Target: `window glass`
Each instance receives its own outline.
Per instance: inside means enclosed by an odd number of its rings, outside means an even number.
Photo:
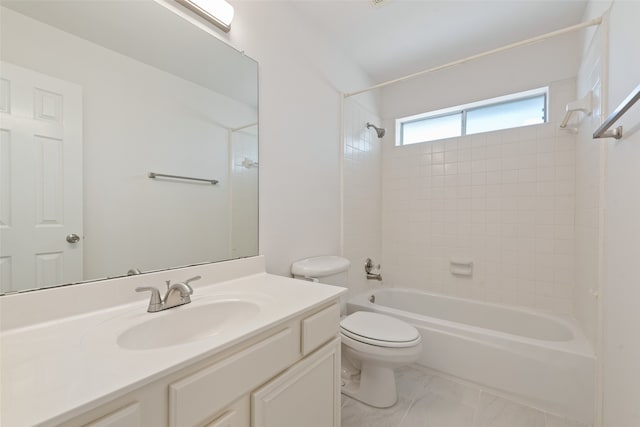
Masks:
[[[518,93],[425,113],[403,118],[396,119],[396,145],[406,145],[480,133],[540,124],[547,122],[547,101],[548,87]]]
[[[467,111],[466,130],[466,134],[473,134],[544,123],[545,121],[545,95],[541,95],[536,97],[511,101],[477,108]]]
[[[429,118],[408,122],[402,123],[402,145],[405,145],[454,137],[462,135],[461,119],[462,113],[460,112],[454,114],[443,116]]]

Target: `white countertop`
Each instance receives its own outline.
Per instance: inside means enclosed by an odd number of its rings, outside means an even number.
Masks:
[[[336,299],[345,289],[331,286],[315,284],[283,277],[262,273],[195,288],[192,303],[157,313],[146,313],[148,301],[141,301],[23,327],[6,330],[0,335],[1,365],[0,375],[1,387],[1,425],[10,427],[55,425],[101,405],[110,400],[193,363],[218,353],[304,311]],[[148,350],[131,350],[120,348],[116,341],[117,336],[128,327],[148,320],[155,316],[169,316],[177,311],[216,300],[217,299],[235,299],[255,301],[261,309],[247,321],[230,324],[217,334],[178,345]]]

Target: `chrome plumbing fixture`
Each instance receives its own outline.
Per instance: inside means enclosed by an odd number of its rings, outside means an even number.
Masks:
[[[182,282],[171,284],[169,279],[166,281],[167,289],[164,299],[160,296],[160,291],[155,287],[136,287],[135,292],[151,291],[151,296],[147,312],[152,313],[172,308],[192,302],[190,297],[193,293],[193,289],[188,283],[202,278],[198,275]]]
[[[367,258],[364,266],[367,280],[375,280],[382,281],[382,277],[380,271],[381,267],[380,264],[378,264],[374,266],[371,259]]]
[[[619,105],[593,134],[593,139],[602,138],[610,138],[621,139],[623,136],[623,127],[619,126],[613,129],[610,129],[617,120],[624,115],[626,111],[630,109],[640,98],[640,85],[638,85]]]
[[[385,136],[386,130],[385,128],[380,128],[368,122],[367,121],[366,127],[369,128],[374,128],[377,134],[378,138],[381,138]]]

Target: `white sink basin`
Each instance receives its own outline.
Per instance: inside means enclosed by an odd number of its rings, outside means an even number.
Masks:
[[[195,306],[190,304],[156,313],[148,313],[149,319],[125,330],[117,337],[117,343],[120,347],[131,350],[146,350],[179,345],[186,343],[203,339],[216,335],[232,322],[236,324],[249,320],[260,311],[260,307],[257,303],[238,300],[220,300]]]

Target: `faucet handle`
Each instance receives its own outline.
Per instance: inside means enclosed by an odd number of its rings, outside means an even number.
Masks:
[[[183,282],[187,285],[189,285],[189,282],[195,281],[197,280],[199,280],[203,277],[199,275],[198,275],[184,281],[186,282]]]
[[[367,258],[364,267],[365,271],[367,274],[371,273],[372,270],[374,266],[372,261],[371,258]]]
[[[189,294],[193,294],[193,289],[189,284],[189,282],[199,280],[203,277],[199,275],[193,277],[188,279],[183,282],[189,290]]]
[[[192,295],[193,293],[194,292],[192,287],[186,282],[183,283],[188,290],[189,291],[189,295]]]
[[[138,287],[134,289],[137,292],[151,291],[151,296],[148,309],[149,312],[153,312],[157,311],[161,308],[163,303],[162,298],[158,289],[154,287]]]

